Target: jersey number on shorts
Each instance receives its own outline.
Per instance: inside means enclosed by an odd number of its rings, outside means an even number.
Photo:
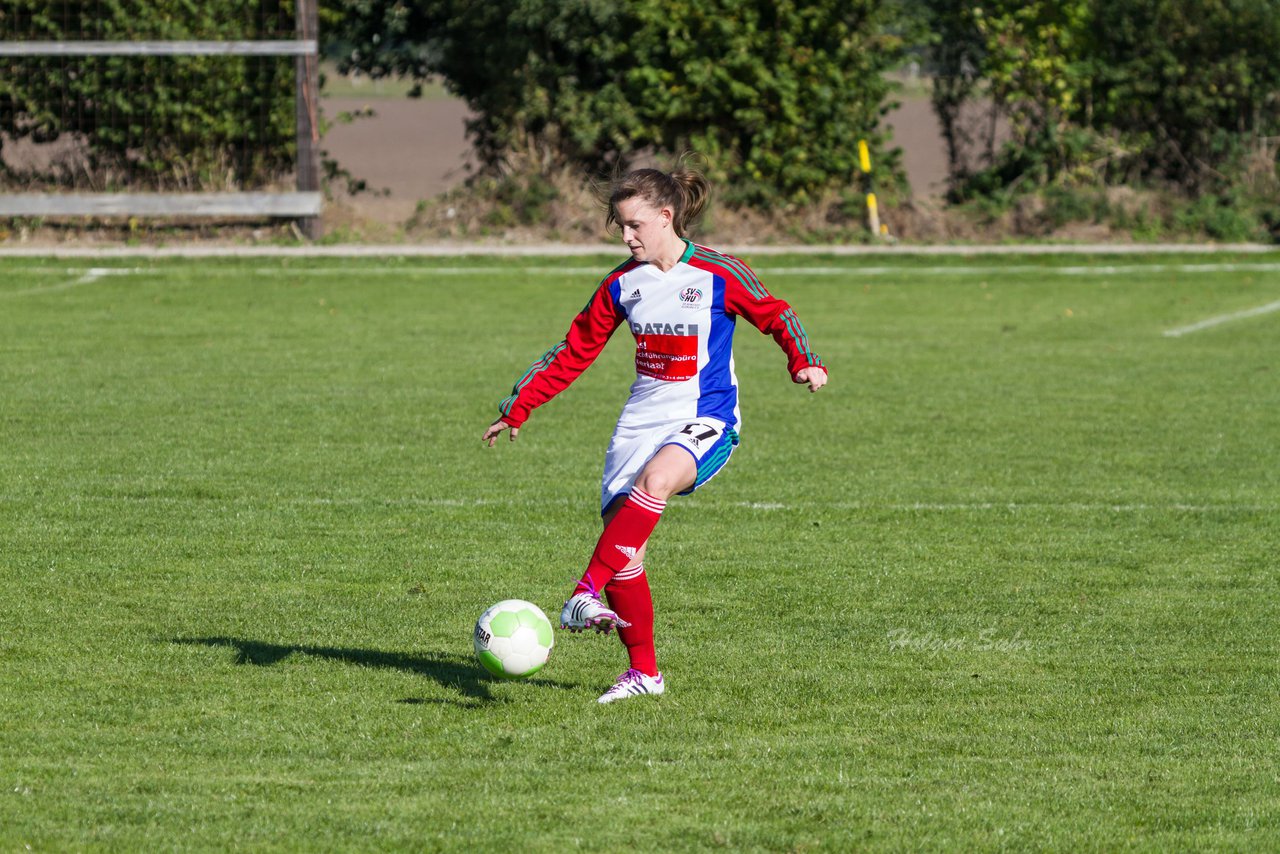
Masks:
[[[691,441],[695,448],[700,447],[701,442],[719,435],[720,430],[712,426],[695,422],[687,425],[679,432],[682,434],[686,434],[691,437]],[[695,428],[705,428],[703,432],[695,433]]]

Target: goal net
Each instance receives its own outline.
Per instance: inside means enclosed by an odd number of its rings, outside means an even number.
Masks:
[[[0,216],[175,215],[314,217],[319,211],[317,153],[315,0],[7,0],[0,8]]]

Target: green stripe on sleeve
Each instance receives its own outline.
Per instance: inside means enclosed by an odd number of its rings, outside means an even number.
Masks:
[[[513,387],[513,396],[517,396],[522,389],[532,381],[533,377],[545,370],[554,362],[555,358],[567,345],[562,341],[548,350],[541,358],[535,361]]]
[[[704,260],[712,262],[728,268],[737,274],[737,278],[752,295],[758,299],[764,299],[770,296],[757,276],[741,261],[706,248],[700,247],[697,256]]]
[[[810,348],[807,333],[798,317],[790,309],[784,312],[781,316],[801,352],[812,366],[823,367],[823,361]]]

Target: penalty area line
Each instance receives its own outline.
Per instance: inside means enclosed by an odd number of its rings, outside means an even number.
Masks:
[[[1167,330],[1163,333],[1164,337],[1175,338],[1235,321],[1264,315],[1280,311],[1280,300],[1257,307],[1237,312],[1215,316],[1196,323],[1185,326]]]
[[[107,276],[124,275],[131,275],[142,271],[136,268],[90,268],[77,278],[55,285],[32,288],[5,293],[0,292],[0,298],[11,298],[40,295],[68,290],[77,287],[94,283]],[[80,271],[72,270],[73,274]]]

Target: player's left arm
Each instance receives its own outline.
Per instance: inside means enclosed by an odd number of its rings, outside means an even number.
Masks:
[[[815,392],[824,386],[827,382],[827,372],[824,367],[816,366],[811,366],[797,372],[794,376],[794,380],[799,383],[807,383],[811,393]]]
[[[828,375],[825,363],[811,348],[807,333],[794,311],[787,302],[772,295],[744,264],[746,272],[742,278],[733,277],[726,279],[725,306],[727,313],[743,317],[763,333],[771,336],[787,356],[789,372],[794,382],[808,385],[810,391],[815,392],[827,383]]]

